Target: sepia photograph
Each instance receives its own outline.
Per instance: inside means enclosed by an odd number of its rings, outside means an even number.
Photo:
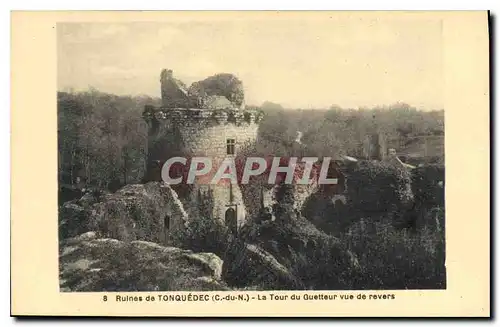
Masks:
[[[22,11],[12,13],[11,58],[12,107],[11,112],[11,316],[172,317],[489,317],[491,276],[490,109],[490,31],[493,17],[486,11],[254,11]],[[34,196],[30,188],[35,182],[38,192]]]
[[[364,17],[356,19],[340,14],[328,20],[231,20],[196,22],[57,23],[57,105],[59,281],[60,292],[294,290],[403,290],[446,289],[445,194],[445,124],[442,19],[411,19]]]

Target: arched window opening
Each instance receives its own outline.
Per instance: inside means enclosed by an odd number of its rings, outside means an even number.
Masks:
[[[164,226],[165,230],[166,230],[170,229],[171,225],[170,227],[171,220],[170,216],[167,214],[164,218]]]

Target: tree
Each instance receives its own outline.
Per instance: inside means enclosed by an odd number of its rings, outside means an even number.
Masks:
[[[77,177],[83,180],[87,187],[115,189],[123,184],[140,181],[145,169],[145,154],[147,142],[147,127],[142,118],[142,112],[146,104],[157,104],[160,100],[144,96],[134,97],[127,97],[117,96],[100,92],[94,89],[85,92],[73,93],[58,92],[58,153],[59,183],[73,185]]]

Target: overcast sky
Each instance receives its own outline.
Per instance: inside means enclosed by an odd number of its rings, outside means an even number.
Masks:
[[[333,105],[354,108],[362,106],[388,105],[401,101],[425,110],[443,108],[442,34],[440,20],[385,20],[340,18],[328,20],[255,20],[182,23],[135,23],[113,24],[102,23],[58,24],[58,90],[72,89],[79,90],[92,86],[102,91],[122,95],[160,95],[159,75],[162,68],[172,68],[175,76],[188,84],[219,72],[233,73],[243,81],[247,104],[259,105],[264,101],[276,102],[291,108],[324,108]]]

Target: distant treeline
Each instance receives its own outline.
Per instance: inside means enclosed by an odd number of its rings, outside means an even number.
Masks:
[[[144,96],[118,96],[91,89],[84,92],[58,92],[58,176],[60,185],[75,186],[78,182],[81,186],[114,189],[128,183],[139,183],[145,173],[147,144],[147,127],[141,116],[145,105],[161,105],[161,99]],[[291,154],[291,145],[300,130],[303,134],[302,141],[305,145],[303,155],[314,156],[328,156],[345,154],[360,158],[363,154],[363,143],[367,136],[377,132],[382,132],[392,139],[409,139],[419,136],[444,134],[444,111],[423,112],[401,103],[386,107],[379,107],[371,109],[343,109],[335,106],[327,110],[296,110],[286,109],[277,104],[266,102],[259,108],[266,113],[260,127],[258,149],[262,153],[279,156]]]
[[[409,143],[415,139],[430,136],[442,137],[444,133],[444,111],[424,111],[418,110],[405,103],[399,103],[385,107],[350,109],[344,109],[334,105],[329,110],[316,110],[304,109],[290,110],[282,108],[279,104],[267,102],[260,107],[267,115],[260,127],[260,145],[264,152],[273,151],[278,154],[286,154],[288,148],[281,145],[293,142],[297,135],[297,131],[301,131],[303,135],[301,140],[305,145],[305,155],[318,156],[324,156],[347,155],[362,158],[364,143],[368,137],[376,133],[381,133],[393,144],[395,140],[402,144]]]

